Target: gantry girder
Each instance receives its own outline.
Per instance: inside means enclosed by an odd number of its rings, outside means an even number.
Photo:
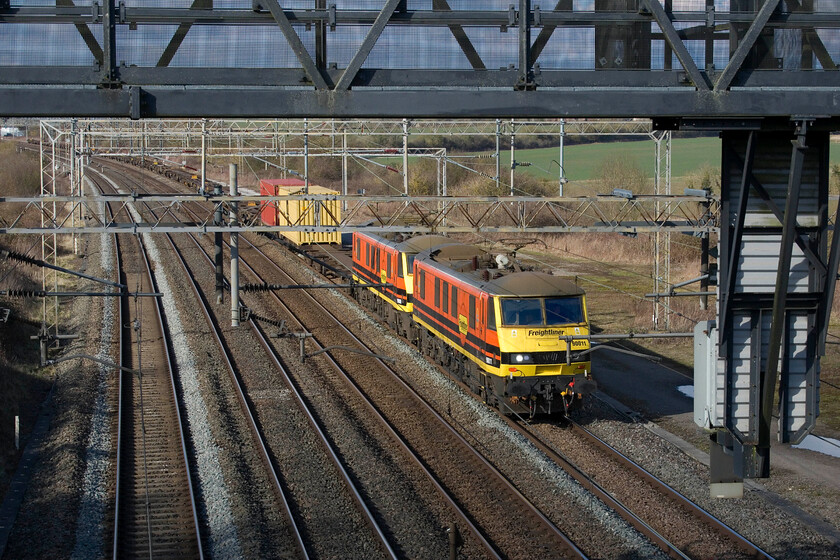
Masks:
[[[83,130],[93,139],[114,139],[144,136],[165,138],[174,137],[200,138],[202,134],[220,137],[270,138],[275,135],[294,136],[343,134],[373,136],[403,136],[403,121],[392,119],[248,119],[240,120],[218,119],[152,119],[139,122],[122,119],[74,119],[79,130]],[[508,135],[514,127],[515,133],[522,136],[561,135],[587,136],[592,135],[631,136],[651,134],[652,126],[650,119],[582,119],[558,120],[517,120],[463,119],[442,120],[422,119],[408,122],[411,136],[492,136],[498,131]],[[51,119],[41,121],[58,129],[69,128],[70,119]]]
[[[382,136],[403,137],[406,133],[412,137],[434,136],[441,137],[465,136],[489,138],[514,134],[518,137],[537,136],[603,136],[657,138],[649,119],[615,120],[600,119],[508,120],[412,120],[404,124],[402,120],[285,119],[269,120],[171,119],[134,121],[122,119],[53,119],[42,121],[42,125],[61,132],[74,126],[85,138],[84,149],[88,155],[111,156],[139,156],[145,154],[193,155],[201,152],[203,140],[206,154],[211,157],[242,156],[254,155],[265,156],[278,155],[289,149],[299,150],[299,145],[289,148],[288,140],[304,137],[363,137]],[[321,146],[313,145],[309,147],[310,156],[324,150]]]
[[[836,3],[817,0],[720,1],[596,0],[575,3],[565,0],[534,6],[531,0],[474,2],[435,0],[430,2],[387,0],[374,10],[365,2],[347,2],[257,0],[220,8],[210,0],[177,1],[172,7],[137,6],[134,2],[56,2],[56,6],[37,7],[17,0],[0,2],[0,24],[5,26],[8,56],[0,72],[0,114],[8,116],[247,117],[268,116],[377,117],[697,117],[838,116],[840,103],[834,92],[840,85],[837,67],[840,15]]]
[[[699,327],[715,350],[694,366],[698,398],[695,402],[695,422],[714,431],[711,443],[711,475],[713,496],[742,495],[744,478],[769,477],[771,442],[800,443],[815,427],[819,413],[820,357],[824,355],[840,254],[836,208],[829,209],[829,130],[815,128],[813,121],[803,119],[791,130],[753,130],[725,131],[722,136],[723,158],[718,314],[717,323]]]
[[[557,197],[485,197],[297,195],[280,197],[245,195],[236,196],[164,195],[131,195],[5,197],[2,202],[22,205],[23,209],[13,220],[0,222],[0,234],[11,233],[27,234],[129,232],[264,232],[305,231],[309,232],[354,231],[400,232],[405,231],[446,233],[607,232],[630,234],[676,231],[691,234],[715,232],[717,228],[718,202],[712,197],[639,195],[629,199],[621,196]],[[257,211],[240,219],[239,226],[213,226],[214,211],[221,205],[226,209],[235,201],[241,209],[250,207],[256,211],[267,203],[278,201],[304,201],[304,205],[316,206],[329,201],[343,201],[347,209],[330,225],[305,225],[287,220],[276,226],[261,225]],[[115,203],[114,217],[126,216],[118,210],[129,204],[150,203],[158,210],[162,220],[155,223],[103,222],[96,219],[93,209],[106,202]],[[29,215],[41,215],[45,203],[56,208],[52,222],[40,227],[32,227]],[[191,206],[197,217],[191,222],[178,221],[175,217],[180,206],[192,202],[202,202],[203,211]],[[87,223],[72,225],[71,217],[80,213],[88,217]]]

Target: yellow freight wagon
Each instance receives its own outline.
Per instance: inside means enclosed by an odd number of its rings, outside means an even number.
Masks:
[[[308,227],[338,227],[341,221],[341,204],[339,200],[281,200],[264,204],[261,211],[261,219],[264,224],[269,225]],[[279,180],[260,180],[260,190],[262,195],[273,196],[297,196],[305,194],[305,182],[298,179],[281,179]],[[282,235],[299,245],[332,243],[341,244],[341,232],[337,230],[331,232],[293,231],[280,232]],[[338,195],[338,191],[310,184],[307,192],[312,195]]]

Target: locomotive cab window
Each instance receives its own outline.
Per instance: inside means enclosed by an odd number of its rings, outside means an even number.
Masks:
[[[392,262],[393,256],[390,254],[386,253],[387,270],[386,275],[387,273],[387,278],[391,278],[392,274]]]
[[[544,324],[543,320],[541,300],[537,298],[519,299],[505,298],[501,300],[503,324],[513,326],[538,326]]]
[[[476,299],[474,295],[469,295],[469,328],[475,328],[476,322]]]
[[[577,323],[583,323],[585,319],[581,297],[563,297],[561,298],[549,298],[545,299],[546,324],[551,325]]]
[[[584,315],[581,297],[562,297],[560,298],[525,298],[521,299],[509,298],[501,298],[502,323],[509,326],[543,326],[584,323]]]

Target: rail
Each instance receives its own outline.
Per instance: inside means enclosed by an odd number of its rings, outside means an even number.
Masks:
[[[190,464],[175,378],[169,350],[170,342],[163,323],[163,315],[159,299],[155,298],[156,329],[160,331],[164,346],[160,355],[165,356],[166,378],[169,389],[158,395],[165,400],[153,402],[149,409],[170,407],[169,418],[175,421],[182,471],[188,493],[189,513],[183,511],[184,505],[177,496],[166,496],[174,504],[179,517],[191,517],[191,524],[174,523],[170,512],[163,516],[154,516],[148,489],[150,485],[161,482],[170,486],[177,485],[171,472],[158,474],[155,478],[148,476],[153,470],[149,468],[145,450],[151,447],[164,447],[160,442],[153,446],[146,444],[145,404],[142,400],[141,386],[140,421],[144,474],[146,487],[142,515],[138,518],[123,509],[136,512],[137,504],[123,494],[131,488],[130,479],[132,474],[127,468],[130,464],[125,454],[133,452],[132,446],[124,441],[128,436],[126,428],[133,426],[136,434],[137,427],[134,421],[129,419],[133,398],[125,393],[133,387],[134,379],[127,380],[126,376],[137,376],[140,384],[144,373],[141,362],[140,372],[132,368],[131,337],[125,337],[130,315],[128,295],[124,295],[119,306],[120,373],[118,387],[118,413],[113,543],[113,558],[125,558],[131,555],[182,558],[188,553],[194,553],[197,558],[203,558],[201,531],[197,510],[194,487],[190,471]],[[142,258],[148,284],[155,290],[156,285],[142,241],[138,239],[138,253]],[[115,235],[116,270],[124,280],[122,251],[119,238]],[[138,523],[143,525],[146,538],[138,537]],[[111,207],[106,207],[107,212],[112,212]]]

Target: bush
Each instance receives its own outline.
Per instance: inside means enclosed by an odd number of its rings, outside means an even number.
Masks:
[[[534,176],[524,174],[516,175],[515,182],[515,194],[521,196],[546,197],[558,196],[559,193],[556,181],[549,181],[542,179],[535,178]]]
[[[17,142],[0,142],[0,183],[3,187],[3,192],[8,196],[37,196],[40,191],[40,171],[37,154],[29,151],[17,154]]]
[[[626,155],[618,154],[617,156],[603,162],[598,169],[597,176],[606,189],[610,190],[618,188],[631,190],[635,194],[652,194],[653,188],[647,174],[638,164]]]
[[[687,177],[686,188],[703,189],[709,190],[714,194],[720,194],[721,190],[721,168],[705,164]]]

